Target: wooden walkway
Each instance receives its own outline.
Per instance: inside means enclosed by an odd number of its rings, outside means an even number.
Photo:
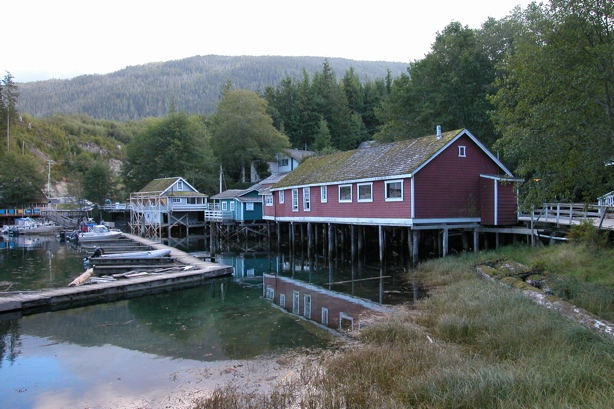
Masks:
[[[105,283],[90,284],[74,287],[61,288],[32,293],[14,294],[0,297],[0,320],[7,319],[15,319],[28,314],[71,308],[92,304],[101,303],[151,294],[156,292],[167,291],[200,285],[213,278],[231,275],[233,271],[233,267],[220,264],[204,261],[177,249],[139,237],[128,234],[123,234],[130,239],[156,249],[171,249],[171,255],[176,261],[185,265],[185,271],[139,277]]]
[[[588,220],[596,227],[603,230],[614,230],[614,206],[583,204],[551,203],[546,203],[540,208],[528,213],[520,213],[518,219],[519,221],[531,223],[532,226],[546,224],[557,227],[562,226],[567,227],[580,224]]]

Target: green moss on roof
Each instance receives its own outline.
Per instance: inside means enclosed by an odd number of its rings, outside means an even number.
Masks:
[[[166,178],[156,179],[147,184],[144,188],[143,188],[138,192],[161,192],[165,190],[169,187],[176,181],[180,178],[176,177],[173,177],[171,178]]]
[[[332,154],[320,157],[309,158],[274,186],[273,189],[314,184],[321,184],[355,180],[390,177],[410,174],[464,130],[460,129],[443,133],[439,139],[434,135],[360,149]]]

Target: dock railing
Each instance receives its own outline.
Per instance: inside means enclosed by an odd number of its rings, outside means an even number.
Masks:
[[[527,221],[530,220],[532,225],[541,222],[554,224],[557,226],[578,224],[585,220],[589,220],[601,229],[604,225],[604,221],[614,212],[614,201],[610,204],[568,203],[545,203],[540,207],[536,207],[528,211],[519,211],[519,215],[518,219]]]

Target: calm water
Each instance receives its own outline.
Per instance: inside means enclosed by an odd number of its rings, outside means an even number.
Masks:
[[[0,320],[0,408],[80,407],[97,406],[86,403],[108,399],[107,395],[152,396],[181,372],[230,360],[269,357],[297,348],[328,348],[334,340],[329,332],[278,310],[262,297],[261,278],[263,272],[269,271],[270,259],[259,258],[258,263],[244,263],[245,258],[228,257],[228,263],[244,264],[232,277],[214,280],[201,287],[74,309],[33,315],[16,320]],[[83,271],[82,254],[77,249],[47,237],[19,238],[3,241],[0,250],[0,291],[35,290],[64,286]]]

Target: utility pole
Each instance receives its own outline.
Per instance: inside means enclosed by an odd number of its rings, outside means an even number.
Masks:
[[[50,198],[50,171],[51,165],[53,162],[52,160],[48,160],[48,182],[47,194],[49,200]]]

